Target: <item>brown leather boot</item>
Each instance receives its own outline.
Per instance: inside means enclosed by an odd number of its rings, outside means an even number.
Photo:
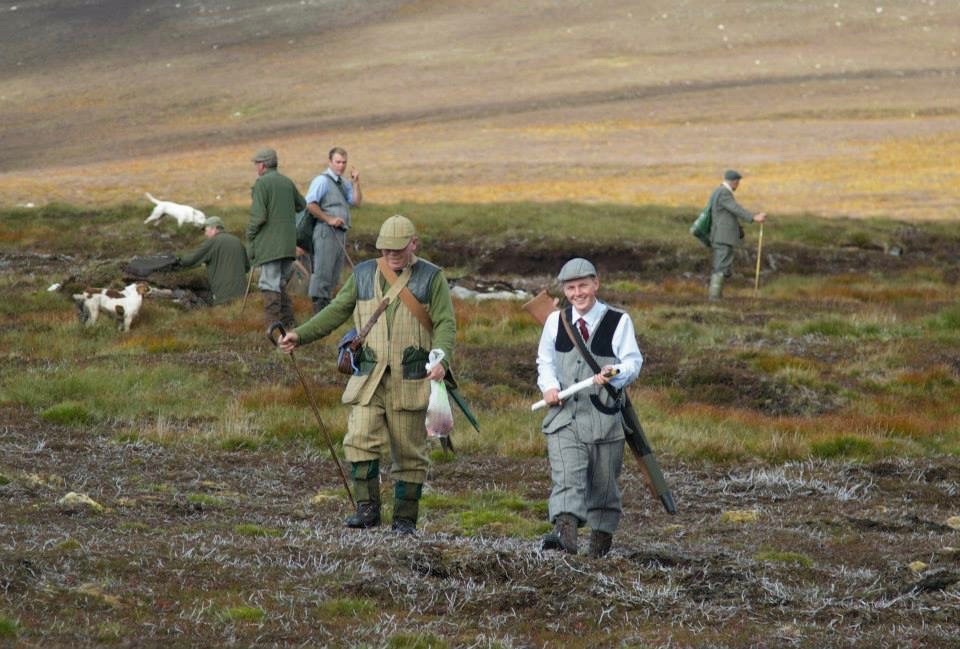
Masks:
[[[562,550],[573,555],[577,553],[577,535],[578,519],[574,516],[570,514],[559,514],[554,521],[554,530],[543,538],[542,545],[542,550]]]
[[[281,297],[279,292],[273,291],[262,291],[264,310],[265,323],[267,328],[271,327],[274,323],[282,321],[281,302]]]
[[[296,324],[292,300],[285,289],[279,293],[280,297],[280,320],[288,331],[296,327]]]
[[[610,533],[598,530],[591,531],[588,555],[592,558],[597,559],[604,557],[610,551],[612,543],[612,534]]]

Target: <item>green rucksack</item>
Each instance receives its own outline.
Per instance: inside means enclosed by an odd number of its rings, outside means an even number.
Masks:
[[[712,206],[717,195],[716,189],[712,194],[707,204],[696,219],[690,229],[690,233],[700,241],[706,247],[711,248],[710,235],[712,224]]]
[[[304,209],[296,214],[295,221],[297,237],[297,245],[307,251],[308,254],[313,254],[313,230],[316,224],[316,220],[308,210]]]

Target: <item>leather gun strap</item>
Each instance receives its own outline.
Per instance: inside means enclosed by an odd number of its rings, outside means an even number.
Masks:
[[[390,289],[378,306],[366,324],[361,328],[355,340],[358,341],[357,346],[362,345],[366,337],[378,319],[385,311],[389,305],[405,287],[412,274],[409,269],[404,269],[398,278],[394,273],[394,282]]]
[[[429,315],[424,307],[416,298],[409,289],[405,287],[406,281],[399,295],[404,304],[419,321],[428,332],[432,333],[433,329],[433,325]],[[396,274],[386,263],[382,257],[378,261],[378,265],[382,273],[393,288],[398,278]],[[402,278],[403,272],[407,272],[411,269],[408,266],[401,274]]]
[[[595,373],[600,373],[602,368],[587,348],[585,342],[580,335],[578,331],[576,332],[570,324],[566,315],[566,309],[561,309],[559,316],[562,323],[568,335],[576,345],[583,358]],[[618,399],[619,395],[617,390],[607,382],[604,386],[612,398]]]

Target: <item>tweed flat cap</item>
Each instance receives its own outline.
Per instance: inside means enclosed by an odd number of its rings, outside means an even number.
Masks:
[[[375,247],[380,250],[401,250],[405,248],[416,234],[416,229],[412,222],[407,218],[401,215],[395,215],[388,218],[382,225],[376,241]]]
[[[275,149],[271,148],[265,148],[256,152],[251,162],[257,163],[261,162],[269,166],[276,166],[278,161],[277,153]]]
[[[598,275],[595,268],[591,262],[583,258],[573,258],[565,263],[561,269],[557,278],[559,282],[564,282],[585,277],[594,276]]]

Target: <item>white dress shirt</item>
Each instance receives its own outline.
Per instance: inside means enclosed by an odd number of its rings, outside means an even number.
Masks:
[[[629,314],[625,313],[620,319],[612,337],[612,348],[615,356],[620,361],[613,366],[621,372],[610,380],[610,384],[618,390],[636,380],[644,360],[637,344],[634,326]],[[556,338],[561,325],[559,317],[561,311],[555,311],[547,317],[539,344],[537,360],[538,374],[538,386],[542,393],[554,387],[559,390],[566,386],[561,386],[557,376],[554,359]],[[592,337],[609,307],[598,300],[586,314],[580,314],[573,308],[571,326],[576,328],[578,319],[583,318],[586,324],[588,333]],[[591,342],[587,341],[588,349]]]

